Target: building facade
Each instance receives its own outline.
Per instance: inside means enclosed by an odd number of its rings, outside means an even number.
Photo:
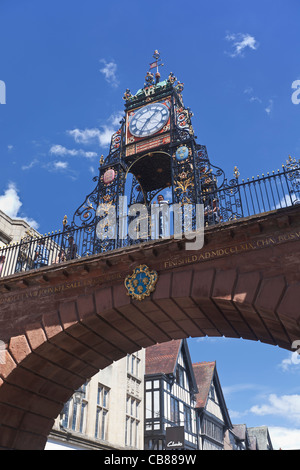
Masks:
[[[145,449],[158,450],[167,448],[166,436],[167,428],[174,427],[184,427],[184,449],[198,449],[198,434],[195,409],[197,388],[192,369],[192,365],[186,340],[175,340],[167,343],[155,345],[146,349],[145,394]]]
[[[0,209],[0,248],[12,243],[16,243],[20,241],[24,236],[28,235],[35,236],[40,235],[36,230],[31,227],[25,220],[21,219],[14,219],[10,217],[2,211]]]
[[[122,359],[101,370],[77,391],[65,405],[60,415],[56,420],[45,449],[80,449],[109,450],[113,449],[122,450],[130,449],[139,450],[143,449],[144,439],[144,385],[145,351],[141,350]]]
[[[209,363],[205,362],[192,364],[186,339],[156,345],[146,349],[145,400],[145,449],[167,449],[168,443],[166,436],[170,427],[183,428],[184,436],[183,449],[198,450],[223,450],[225,432],[232,427],[219,380],[215,362]]]
[[[198,448],[202,450],[223,450],[225,446],[224,440],[226,431],[231,430],[232,426],[219,379],[216,366],[216,362],[199,362],[192,365],[198,389],[196,396],[196,402],[195,406],[199,431]]]
[[[24,259],[28,257],[28,240],[34,240],[41,235],[34,229],[23,219],[14,219],[10,217],[2,211],[0,209],[0,249],[5,248],[1,250],[0,261],[0,277],[6,275],[24,270],[30,267],[28,262],[24,263]],[[31,249],[32,266],[34,262],[34,251]],[[14,248],[18,242],[17,251]]]

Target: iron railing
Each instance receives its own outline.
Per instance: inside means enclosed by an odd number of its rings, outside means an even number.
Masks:
[[[236,177],[227,184],[226,179],[220,188],[202,192],[202,202],[204,206],[204,226],[211,226],[291,206],[300,203],[300,163],[290,158],[280,171],[275,172],[239,182],[237,169],[235,173]],[[18,243],[0,248],[0,277],[4,277],[18,272],[22,272],[89,256],[95,254],[147,241],[147,236],[132,240],[129,236],[120,238],[118,234],[114,240],[99,240],[97,236],[96,223],[99,223],[99,218],[95,217],[92,225],[84,224],[80,227],[64,226],[63,230],[40,237],[27,235]],[[153,239],[149,231],[149,239]]]

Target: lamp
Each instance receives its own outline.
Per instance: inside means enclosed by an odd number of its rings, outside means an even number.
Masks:
[[[73,396],[74,398],[74,402],[78,405],[80,405],[82,402],[85,395],[85,393],[82,389],[81,387],[75,391]]]

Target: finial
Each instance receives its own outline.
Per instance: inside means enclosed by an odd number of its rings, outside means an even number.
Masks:
[[[239,171],[236,165],[234,168],[234,175],[237,180],[240,175]]]
[[[63,226],[65,227],[67,224],[67,215],[65,215],[63,219]]]
[[[148,71],[145,77],[146,83],[143,85],[146,87],[150,86],[154,84],[154,76],[152,72]]]
[[[177,92],[180,93],[183,91],[184,87],[184,83],[178,81],[178,82],[175,88],[176,88]]]
[[[124,94],[123,98],[125,101],[129,100],[132,96],[132,95],[129,89],[127,88]]]
[[[100,165],[103,165],[104,163],[104,158],[103,154],[102,154],[99,161]]]
[[[176,80],[176,78],[173,72],[170,72],[170,73],[168,77],[168,82],[170,82],[171,84],[175,84],[174,83]]]

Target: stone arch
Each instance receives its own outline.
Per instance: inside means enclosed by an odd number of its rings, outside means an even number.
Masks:
[[[205,232],[205,247],[199,251],[184,251],[182,240],[168,240],[131,247],[18,274],[0,280],[0,333],[6,346],[5,363],[0,365],[0,449],[43,449],[55,419],[73,392],[99,370],[116,360],[143,347],[179,338],[209,336],[237,337],[266,343],[290,350],[294,341],[300,339],[300,316],[299,311],[300,291],[299,259],[300,255],[299,206],[288,210],[283,220],[280,212],[223,225]],[[153,293],[142,301],[134,300],[127,295],[123,280],[138,264],[147,264],[158,272],[158,280]]]
[[[42,315],[41,319],[26,326],[23,333],[9,339],[5,365],[1,365],[0,394],[0,448],[19,449],[43,449],[54,422],[64,404],[83,383],[100,369],[132,352],[155,343],[192,336],[215,336],[240,337],[279,345],[289,350],[298,326],[292,315],[297,313],[294,307],[295,295],[299,297],[299,284],[287,286],[283,275],[264,279],[260,273],[239,273],[237,269],[225,270],[208,269],[200,271],[195,265],[194,269],[185,269],[161,274],[155,291],[148,300],[141,302],[131,300],[126,294],[124,287],[121,283],[108,287],[95,289],[93,293],[79,296],[75,299],[59,302],[56,311]],[[288,310],[289,316],[282,314]]]

